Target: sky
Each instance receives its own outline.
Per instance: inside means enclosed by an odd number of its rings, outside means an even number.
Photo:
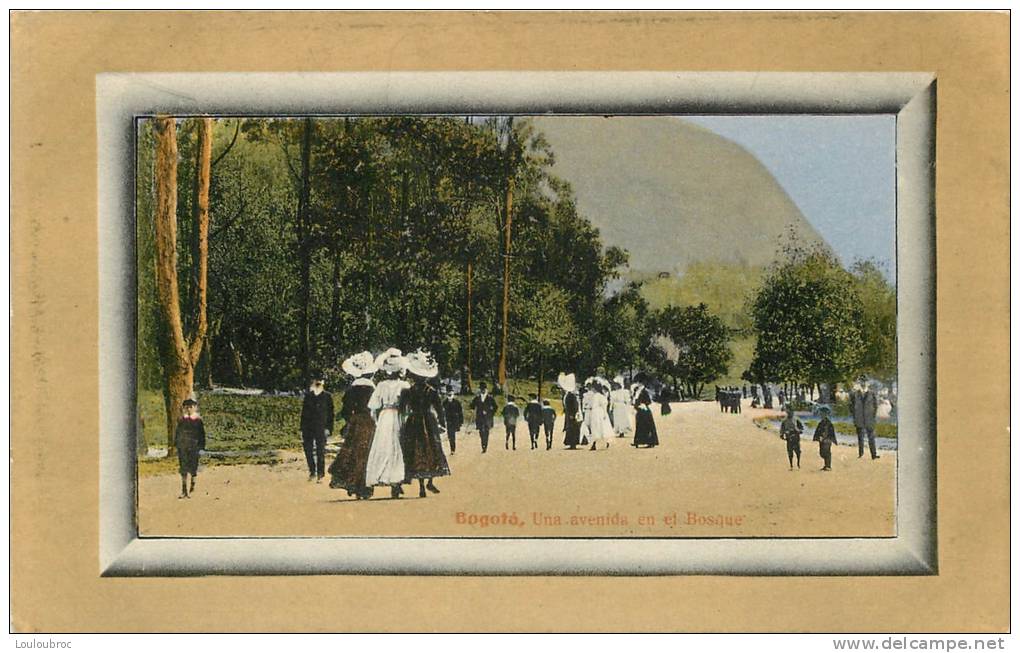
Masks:
[[[756,156],[773,175],[809,221],[833,248],[847,267],[857,259],[876,259],[889,280],[895,279],[895,115],[859,116],[784,115],[780,116],[685,116],[681,119],[708,129],[739,144]]]

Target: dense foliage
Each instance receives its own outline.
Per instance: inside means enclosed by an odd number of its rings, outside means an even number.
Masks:
[[[766,272],[751,309],[756,341],[754,356],[746,377],[754,381],[778,381],[809,385],[845,383],[860,373],[890,381],[895,377],[896,361],[895,292],[872,262],[858,262],[850,272],[843,268],[830,250],[823,247],[801,248],[793,233],[776,263]]]
[[[606,292],[607,283],[626,265],[626,252],[603,245],[597,229],[578,213],[570,186],[549,174],[553,153],[525,119],[435,117],[376,117],[366,118],[218,119],[215,124],[209,243],[209,342],[195,381],[284,389],[298,388],[310,367],[336,371],[339,360],[354,351],[394,346],[407,350],[422,346],[434,351],[444,375],[455,375],[469,368],[476,378],[494,377],[501,342],[504,265],[508,265],[508,359],[512,376],[533,377],[570,366],[583,374],[607,363],[635,363],[643,331],[631,304]],[[139,123],[138,180],[140,382],[152,388],[158,383],[159,318],[153,306],[151,226],[152,145],[151,122]],[[178,212],[178,257],[183,303],[188,301],[192,260],[190,205],[195,164],[193,127],[187,119],[179,121]],[[589,334],[608,330],[606,321],[620,316],[631,321],[630,343],[604,346]],[[508,185],[513,190],[508,244]]]

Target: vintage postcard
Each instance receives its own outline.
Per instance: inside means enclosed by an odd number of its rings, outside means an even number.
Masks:
[[[990,14],[434,13],[98,14],[23,14],[11,23],[21,62],[12,72],[21,97],[12,104],[12,203],[15,393],[12,421],[12,618],[17,630],[968,630],[1002,627],[1008,560],[1008,439],[1003,357],[1008,350],[1008,305],[1000,270],[1008,255],[1005,49],[1008,18]],[[606,592],[621,606],[613,618],[580,617],[566,625],[536,608]],[[836,590],[858,609],[815,622],[759,609],[778,598],[811,606]],[[358,603],[360,596],[404,595],[439,582],[450,600],[383,615]],[[75,63],[50,49],[86,24],[97,46]],[[307,598],[336,597],[341,622],[327,624],[301,611]],[[508,613],[465,615],[463,607],[496,597],[522,607]],[[48,410],[57,383],[83,393],[77,410]],[[963,595],[985,607],[966,614],[951,609]],[[84,461],[73,479],[64,480],[67,458]],[[973,407],[962,410],[959,398],[977,386]],[[168,624],[166,607],[179,602],[182,617]],[[42,101],[60,87],[71,101]],[[931,44],[919,54],[903,35]],[[482,48],[503,39],[525,47]]]

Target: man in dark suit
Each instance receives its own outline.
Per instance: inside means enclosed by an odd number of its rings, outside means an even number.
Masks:
[[[543,400],[542,413],[544,433],[546,442],[546,449],[549,450],[552,448],[553,438],[553,434],[556,416],[555,410],[550,404],[549,400]]]
[[[530,394],[530,399],[524,410],[524,418],[528,425],[532,451],[538,448],[538,443],[539,433],[543,423],[543,416],[542,407],[537,398],[537,394]]]
[[[442,404],[444,414],[445,426],[450,445],[450,450],[451,454],[455,453],[456,447],[456,437],[458,430],[463,426],[463,410],[459,400],[456,399],[452,389],[448,389],[447,397]]]
[[[853,417],[858,439],[859,458],[863,457],[865,437],[867,439],[872,460],[880,458],[876,451],[875,430],[875,425],[877,414],[877,395],[871,388],[867,386],[865,377],[860,377],[850,397],[850,407]]]
[[[475,412],[475,424],[480,434],[482,453],[486,453],[489,439],[489,434],[494,422],[494,416],[497,409],[495,400],[487,391],[487,386],[485,382],[479,383],[479,394],[473,398],[470,406]]]
[[[303,446],[309,471],[309,480],[321,481],[325,474],[325,450],[326,440],[333,428],[334,416],[334,408],[331,394],[325,391],[323,374],[315,373],[312,377],[310,386],[304,396],[301,417],[301,427]]]

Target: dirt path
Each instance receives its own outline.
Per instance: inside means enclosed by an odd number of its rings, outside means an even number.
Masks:
[[[488,453],[481,455],[477,432],[460,432],[457,453],[449,457],[453,476],[436,480],[442,493],[419,500],[416,485],[408,486],[406,499],[390,500],[387,488],[379,488],[376,500],[355,502],[342,491],[308,481],[302,454],[288,451],[282,464],[202,467],[196,496],[189,500],[176,499],[180,479],[172,474],[141,478],[139,489],[140,528],[142,536],[167,535],[324,535],[513,536],[536,537],[563,536],[894,536],[896,453],[884,451],[880,460],[857,459],[855,447],[834,447],[833,472],[822,472],[816,445],[805,434],[801,470],[789,472],[783,443],[776,432],[759,429],[751,421],[767,411],[746,409],[740,415],[721,414],[714,403],[675,404],[671,416],[655,415],[662,445],[652,450],[631,448],[629,439],[614,439],[608,451],[564,450],[559,420],[553,450],[529,450],[526,424],[518,426],[517,451],[504,451],[502,425],[492,431]]]

